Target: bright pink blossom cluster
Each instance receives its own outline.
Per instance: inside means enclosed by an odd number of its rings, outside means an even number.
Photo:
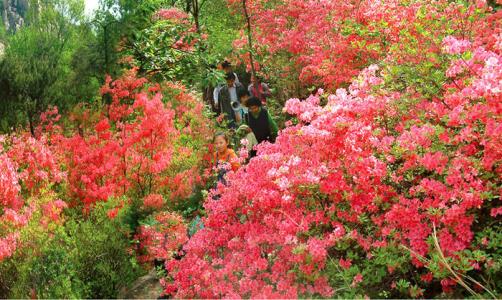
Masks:
[[[205,228],[196,233],[185,246],[186,256],[180,261],[172,261],[166,265],[173,280],[166,287],[166,292],[182,298],[200,297],[205,298],[291,298],[313,296],[331,297],[337,295],[329,283],[326,265],[334,261],[343,269],[353,268],[354,262],[344,256],[338,256],[337,247],[347,243],[364,252],[367,260],[373,260],[375,250],[392,249],[410,257],[410,265],[431,281],[428,262],[438,252],[431,240],[436,237],[445,256],[454,261],[462,250],[473,250],[483,246],[474,242],[473,223],[490,217],[499,213],[500,185],[502,170],[501,107],[502,80],[501,49],[496,47],[489,50],[452,37],[444,39],[445,51],[443,58],[451,60],[450,67],[462,63],[462,70],[445,83],[441,92],[431,99],[412,93],[388,90],[377,66],[366,68],[347,90],[339,88],[334,95],[323,96],[321,92],[303,101],[292,99],[286,104],[285,111],[297,117],[299,124],[283,129],[275,144],[262,144],[249,165],[228,176],[229,186],[219,186],[217,199],[209,197],[205,206],[208,214],[203,220]],[[365,285],[364,274],[356,273],[348,288]],[[446,290],[456,283],[452,279],[438,277]],[[476,262],[477,269],[489,267],[487,262],[482,259]],[[395,272],[395,266],[388,265],[389,276]],[[328,1],[320,1],[318,5],[333,5]],[[467,59],[457,56],[468,51]],[[412,295],[423,294],[418,288]]]

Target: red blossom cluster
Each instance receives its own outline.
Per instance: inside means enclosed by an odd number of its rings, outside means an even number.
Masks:
[[[173,7],[165,9],[163,9],[159,10],[156,14],[157,17],[164,20],[169,20],[175,22],[188,22],[189,15],[183,11],[177,8]]]
[[[145,89],[147,80],[135,77],[133,72],[116,81],[109,81],[102,89],[102,93],[111,97],[111,104],[94,126],[94,132],[85,136],[75,135],[63,140],[67,163],[70,167],[68,171],[68,179],[73,197],[80,199],[87,207],[98,201],[105,201],[110,197],[116,197],[124,195],[141,198],[151,194],[162,194],[171,199],[187,197],[191,192],[192,187],[200,181],[197,168],[192,166],[185,168],[179,164],[184,160],[200,157],[203,150],[182,145],[178,142],[188,131],[204,139],[210,139],[210,132],[207,123],[197,120],[202,117],[202,107],[188,92],[173,85],[164,87],[155,86]],[[163,102],[162,89],[173,89],[175,93],[167,104]],[[179,123],[183,123],[183,129],[178,129]]]
[[[178,25],[184,26],[184,30],[180,36],[178,40],[176,40],[172,47],[179,50],[184,51],[193,51],[196,44],[200,41],[200,37],[196,36],[197,30],[194,24],[191,23],[189,15],[185,12],[175,7],[160,10],[156,13],[156,17],[161,20],[166,21],[173,24]],[[166,30],[174,30],[172,29],[163,29]],[[159,36],[161,33],[159,31]]]
[[[115,81],[108,78],[101,91],[104,99],[110,102],[99,111],[92,111],[81,106],[77,107],[63,127],[57,108],[53,107],[42,115],[34,137],[27,133],[0,136],[0,260],[10,256],[20,247],[24,227],[36,223],[47,231],[50,224],[58,224],[64,208],[69,206],[91,210],[97,202],[106,201],[112,197],[128,202],[143,201],[145,211],[160,210],[164,204],[163,198],[172,202],[187,198],[192,193],[194,186],[201,183],[200,171],[204,155],[212,135],[210,123],[203,114],[203,105],[185,88],[175,84],[149,84],[147,80],[136,76],[134,69]],[[126,203],[122,201],[108,212],[109,218],[115,218]],[[159,215],[159,222],[168,220]],[[170,227],[165,227],[163,232],[167,232]],[[190,140],[190,145],[184,142]]]
[[[156,194],[151,194],[144,198],[143,203],[143,207],[149,209],[147,208],[154,209],[161,209],[164,203],[162,195]]]

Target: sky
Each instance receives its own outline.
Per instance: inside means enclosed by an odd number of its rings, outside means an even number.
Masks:
[[[93,11],[99,7],[99,0],[85,0],[85,11],[86,15],[91,15]]]

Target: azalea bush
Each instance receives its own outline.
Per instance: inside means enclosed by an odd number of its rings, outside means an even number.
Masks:
[[[229,185],[217,188],[218,200],[211,196],[206,201],[207,217],[203,218],[204,228],[196,233],[184,247],[184,259],[168,261],[165,293],[184,298],[250,297],[255,298],[337,297],[407,298],[412,297],[500,297],[500,253],[497,246],[501,239],[499,224],[502,156],[500,131],[502,62],[499,23],[482,2],[471,5],[427,1],[412,3],[385,1],[386,5],[399,4],[407,14],[397,21],[401,11],[396,8],[383,15],[378,32],[394,21],[405,27],[398,35],[405,34],[413,20],[426,20],[432,25],[413,29],[427,41],[412,35],[389,44],[389,54],[381,57],[378,64],[363,69],[347,88],[339,88],[333,94],[320,91],[304,100],[290,99],[283,110],[296,118],[280,134],[275,144],[266,144],[258,146],[258,155],[250,164],[229,176]],[[462,29],[457,16],[469,13],[472,27]],[[371,12],[384,12],[376,1]],[[300,56],[311,52],[298,48]],[[342,5],[319,2],[319,6]],[[439,20],[431,16],[446,12]],[[437,4],[438,10],[423,10]],[[451,36],[458,30],[464,33],[460,36]],[[360,7],[371,3],[363,1]]]
[[[432,66],[440,62],[439,52],[443,38],[449,35],[456,35],[466,37],[479,34],[487,39],[493,39],[488,32],[483,33],[483,29],[500,18],[500,11],[485,19],[486,12],[492,9],[483,0],[470,4],[464,1],[429,0],[419,1],[342,1],[290,0],[282,1],[246,0],[252,26],[253,50],[257,70],[271,81],[276,88],[279,100],[289,97],[304,97],[306,88],[318,87],[334,92],[340,86],[347,87],[362,68],[390,59],[402,65],[429,64],[430,68],[424,70],[423,76],[435,70]],[[240,38],[233,43],[240,57],[250,68],[248,55],[242,55],[242,51],[248,49],[246,34],[241,34]],[[242,15],[242,0],[228,0],[229,5],[236,14]]]
[[[57,191],[61,186],[66,177],[64,172],[60,168],[56,154],[46,144],[45,140],[38,140],[25,133],[0,137],[0,266],[2,275],[0,281],[0,294],[9,295],[19,274],[18,269],[22,267],[18,262],[26,261],[39,254],[46,242],[64,222],[63,211],[68,204],[60,199]]]
[[[109,211],[109,217],[114,218],[125,205],[131,207],[128,222],[133,231],[137,231],[138,253],[142,262],[146,262],[161,258],[151,254],[151,247],[160,250],[157,235],[172,234],[180,235],[183,230],[178,228],[171,228],[161,222],[167,228],[149,227],[161,221],[162,211],[176,211],[186,215],[200,208],[202,199],[193,196],[198,193],[198,187],[204,184],[202,176],[203,163],[212,135],[212,127],[204,106],[194,95],[181,85],[172,83],[150,84],[145,78],[137,78],[133,70],[121,79],[114,81],[109,80],[102,89],[102,94],[109,97],[111,102],[93,124],[94,130],[85,135],[75,135],[69,138],[62,138],[61,142],[67,150],[65,154],[66,162],[70,167],[68,172],[70,189],[73,199],[86,210],[91,209],[96,202],[106,201],[111,197],[126,197]],[[172,213],[174,218],[181,218]]]
[[[173,213],[165,212],[160,212],[153,215],[139,229],[139,231],[136,237],[140,243],[140,249],[144,254],[140,257],[140,261],[146,262],[155,260],[162,261],[169,260],[176,256],[182,255],[180,253],[182,245],[188,241],[187,228],[185,222],[181,216]]]
[[[65,174],[60,168],[56,155],[46,146],[45,141],[32,138],[29,134],[6,136],[0,137],[0,189],[0,204],[2,209],[0,216],[0,260],[10,257],[16,250],[20,244],[33,242],[35,248],[37,240],[33,240],[30,235],[47,235],[61,222],[60,215],[67,204],[58,198],[58,194],[54,191],[65,178]]]
[[[137,67],[140,76],[147,76],[153,81],[178,81],[195,90],[203,90],[208,88],[212,91],[215,86],[224,81],[224,74],[218,71],[214,66],[219,63],[228,50],[232,48],[231,39],[235,38],[235,31],[231,27],[236,25],[230,20],[225,20],[226,24],[222,24],[223,19],[230,16],[221,17],[228,14],[225,0],[215,0],[209,5],[196,4],[198,8],[192,7],[193,3],[185,7],[180,3],[173,3],[171,7],[161,8],[149,18],[149,25],[143,29],[135,33],[134,38],[130,43],[124,42],[123,57],[122,62],[131,67]],[[229,39],[230,41],[226,43],[220,39]],[[208,37],[210,32],[212,38]],[[217,8],[222,5],[222,9]],[[223,49],[220,44],[224,44]],[[211,49],[215,47],[219,49]]]
[[[158,208],[165,207],[189,196],[194,186],[200,182],[200,163],[206,151],[206,146],[211,137],[211,124],[206,118],[203,104],[181,86],[173,84],[154,84],[148,85],[146,79],[136,77],[133,72],[123,78],[115,81],[108,81],[102,90],[103,95],[111,98],[111,104],[106,106],[100,117],[91,125],[95,129],[85,135],[76,134],[68,138],[63,137],[60,142],[64,145],[66,162],[69,167],[68,173],[71,196],[87,208],[99,201],[105,201],[110,197],[126,195],[131,199],[136,199],[138,204],[151,194],[161,194],[165,199]],[[163,102],[163,92],[168,96],[167,101]]]

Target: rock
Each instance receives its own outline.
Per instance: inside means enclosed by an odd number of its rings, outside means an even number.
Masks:
[[[137,279],[130,287],[122,289],[119,293],[118,296],[119,299],[156,299],[160,297],[163,291],[163,289],[159,282],[155,269],[152,269],[148,274]]]
[[[24,19],[28,10],[29,6],[29,0],[0,0],[0,12],[4,27],[8,31],[15,31],[19,29],[25,23]]]

